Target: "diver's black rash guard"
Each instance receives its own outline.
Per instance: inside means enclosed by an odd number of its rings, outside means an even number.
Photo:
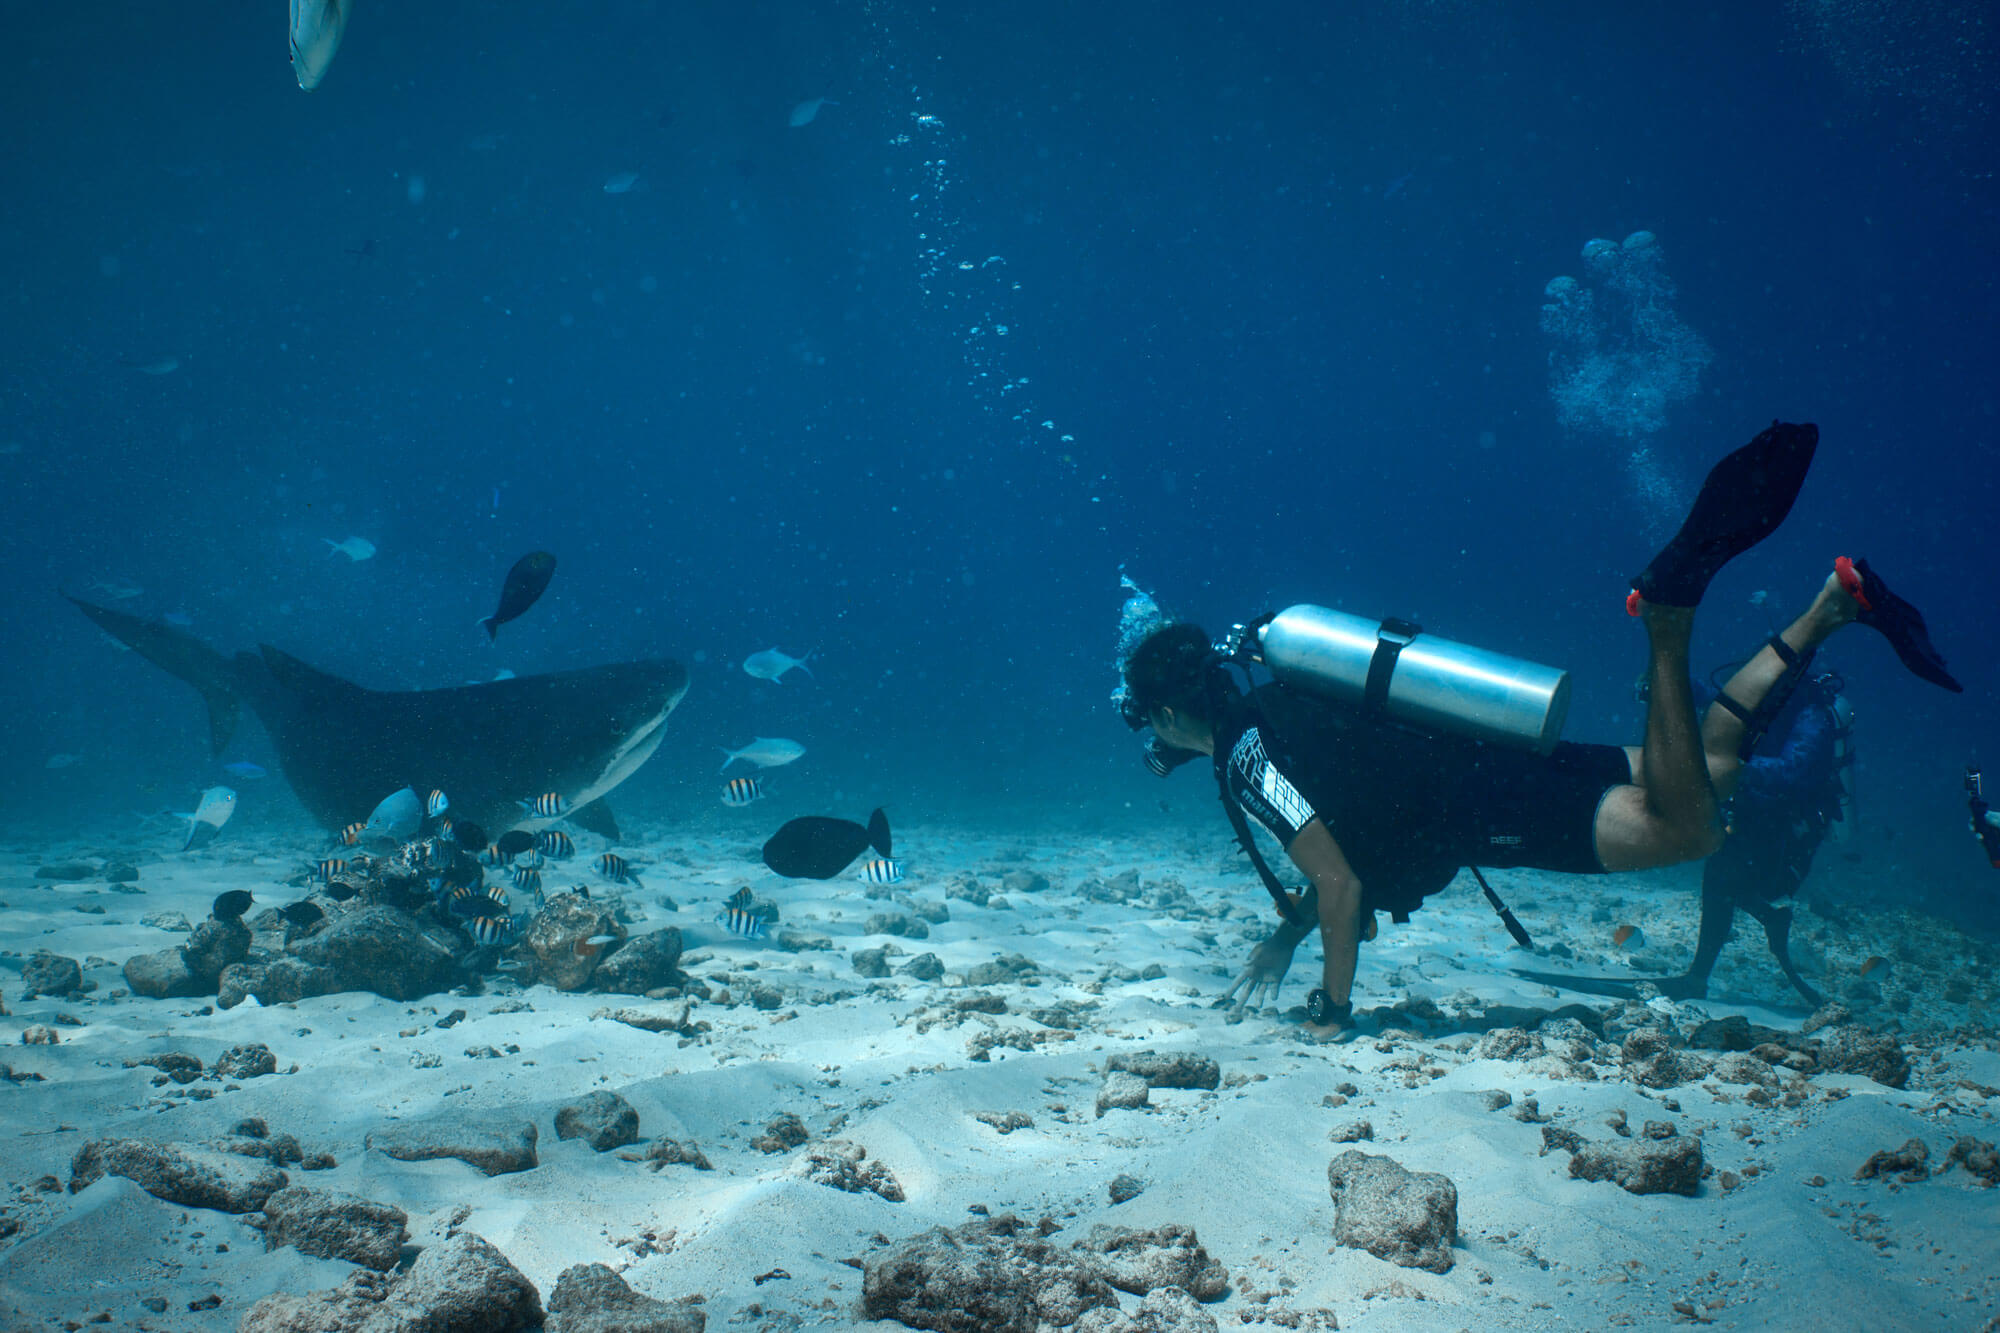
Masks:
[[[1595,811],[1608,789],[1630,780],[1630,763],[1620,747],[1565,744],[1546,757],[1401,728],[1283,686],[1269,683],[1230,704],[1214,735],[1229,796],[1287,847],[1313,818],[1322,820],[1363,886],[1363,909],[1405,914],[1448,885],[1462,866],[1510,867],[1527,865],[1573,873],[1603,873],[1594,846]]]

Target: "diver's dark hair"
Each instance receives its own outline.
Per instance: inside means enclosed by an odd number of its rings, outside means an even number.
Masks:
[[[1208,634],[1199,626],[1186,621],[1160,628],[1143,639],[1128,658],[1123,675],[1130,708],[1142,718],[1161,708],[1169,708],[1205,723],[1214,723],[1210,682],[1216,660]]]

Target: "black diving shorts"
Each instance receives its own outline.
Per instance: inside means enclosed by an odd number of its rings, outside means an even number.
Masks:
[[[1548,756],[1492,749],[1481,755],[1475,780],[1467,783],[1450,815],[1465,863],[1491,868],[1536,868],[1570,874],[1605,874],[1595,843],[1595,818],[1604,798],[1613,787],[1631,783],[1631,764],[1623,747],[1563,742]]]

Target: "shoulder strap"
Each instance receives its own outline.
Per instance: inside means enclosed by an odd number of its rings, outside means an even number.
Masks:
[[[1213,756],[1215,776],[1220,798],[1237,840],[1274,902],[1282,918],[1294,928],[1307,925],[1295,907],[1285,887],[1272,870],[1257,846],[1239,802],[1231,795],[1227,767],[1231,756],[1218,746]],[[1256,714],[1255,706],[1245,698],[1240,705]]]

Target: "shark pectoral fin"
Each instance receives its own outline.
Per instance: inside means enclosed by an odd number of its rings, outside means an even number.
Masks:
[[[67,596],[103,632],[198,691],[207,705],[213,749],[218,756],[233,736],[240,718],[240,682],[238,666],[219,652],[186,633],[160,621],[146,620]]]
[[[351,0],[290,0],[289,33],[291,58],[301,90],[312,90],[323,79],[340,44],[351,10]]]
[[[606,838],[614,844],[623,840],[613,812],[605,800],[599,799],[571,811],[568,818],[577,827]]]

